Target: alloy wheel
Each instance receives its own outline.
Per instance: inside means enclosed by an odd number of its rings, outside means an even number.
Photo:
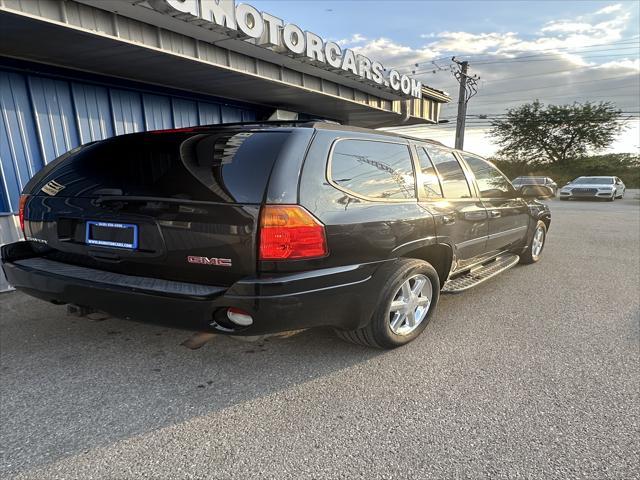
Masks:
[[[535,258],[539,257],[540,254],[544,245],[545,237],[545,232],[543,226],[538,226],[534,234],[532,244],[532,248],[531,252],[533,257]]]
[[[390,327],[393,333],[397,335],[403,336],[411,334],[423,321],[427,315],[433,294],[433,288],[429,278],[421,274],[417,274],[406,280],[400,287],[394,296],[389,307],[389,316]]]

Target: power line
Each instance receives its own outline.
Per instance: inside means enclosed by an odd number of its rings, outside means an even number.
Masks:
[[[475,124],[490,123],[496,121],[508,120],[510,118],[505,116],[497,117],[492,117],[490,116],[486,118],[471,118],[467,119],[467,124]],[[625,121],[640,118],[640,114],[636,113],[622,113],[620,117],[612,119],[614,121]],[[574,116],[569,119],[572,121],[576,120],[587,121],[603,121],[599,116]],[[450,127],[454,126],[453,123],[442,123],[437,126]],[[543,120],[532,119],[525,121],[535,123]],[[406,129],[418,128],[414,126],[407,126]]]
[[[425,128],[430,129],[430,128],[451,129],[456,125],[453,124],[445,124],[441,125],[430,125],[401,127],[396,127],[396,131],[401,132],[406,132],[423,131]],[[619,118],[608,120],[598,119],[594,118],[590,119],[581,118],[581,120],[587,121],[591,123],[606,123],[610,121],[614,121],[620,123],[626,123],[630,121],[640,120],[640,114],[632,114]],[[481,121],[471,121],[466,124],[470,126],[481,127],[492,127],[494,120],[504,120],[502,119],[484,119]],[[529,120],[521,123],[531,125],[535,125],[545,123],[543,120]],[[568,120],[570,121],[581,117],[574,117],[574,118]]]
[[[506,93],[516,93],[552,88],[562,88],[573,87],[573,86],[612,80],[630,79],[637,80],[629,85],[616,85],[616,88],[627,86],[631,86],[639,84],[637,75],[622,75],[624,76],[608,77],[598,79],[581,81],[577,82],[558,84],[545,85],[543,86],[524,89],[505,90],[498,93],[492,93],[483,95],[483,97],[490,97],[502,95]],[[607,89],[611,90],[611,87]]]
[[[568,69],[559,70],[555,70],[550,72],[546,72],[535,74],[526,74],[515,76],[507,77],[503,77],[499,79],[495,80],[483,80],[483,84],[490,84],[501,83],[509,80],[523,78],[529,78],[541,76],[551,75],[569,72],[575,72],[583,70],[598,70],[602,67],[598,66],[577,67]]]
[[[469,117],[475,117],[479,118],[492,117],[504,117],[510,115],[507,113],[491,113],[487,114],[470,114],[466,116]],[[622,110],[618,113],[623,114],[640,114],[640,110],[636,111],[630,111]],[[586,115],[583,115],[588,117],[592,115],[590,114]],[[451,119],[453,118],[448,118]]]
[[[588,48],[603,46],[636,44],[640,45],[640,36],[635,36],[619,42],[615,42],[596,44],[577,47],[562,47],[537,50],[537,52],[553,52],[568,53],[572,51],[580,50]],[[493,54],[463,55],[459,55],[463,57],[481,61],[485,59],[493,58],[497,55],[507,55],[520,52],[531,52],[531,50],[514,50],[509,52],[497,52]],[[452,56],[445,56],[421,62],[417,62],[400,66],[389,67],[391,68],[400,69],[417,66],[435,61],[448,60]],[[534,56],[546,55],[544,54],[532,54],[532,55],[517,57],[510,57],[514,59],[521,58],[528,58]],[[556,53],[545,54],[548,55],[555,55]],[[603,51],[611,50],[609,49],[604,49]],[[591,52],[582,52],[586,54]],[[593,50],[595,53],[597,50]]]
[[[638,94],[610,95],[599,95],[593,96],[588,93],[584,94],[579,94],[573,95],[565,93],[566,94],[554,95],[541,95],[539,99],[544,100],[550,98],[562,98],[573,99],[570,101],[576,101],[575,98],[583,98],[587,101],[591,99],[600,98],[605,98],[609,99],[616,98],[624,98],[629,97],[638,98]],[[474,102],[474,105],[491,104],[502,103],[531,101],[533,99],[529,98],[506,99],[502,99],[483,101],[478,101]],[[599,90],[593,90],[594,93]]]
[[[515,58],[494,61],[478,62],[473,65],[489,65],[502,63],[505,64],[519,63],[538,62],[563,61],[566,61],[566,58],[551,58],[545,59],[537,58],[527,59],[521,60],[525,57],[515,57]],[[618,54],[596,55],[583,56],[581,57],[587,59],[598,58],[609,58],[628,57],[632,55],[626,53],[624,54]],[[640,52],[636,52],[636,55],[640,55]]]
[[[504,119],[509,117],[509,113],[496,113],[494,114],[470,114],[466,116],[467,121],[486,120],[499,120]],[[622,115],[640,115],[640,111],[620,111],[619,113]],[[571,118],[581,118],[579,119],[588,118],[598,118],[595,116],[590,114],[588,115],[584,115],[580,114]],[[454,118],[449,118],[445,120],[454,120]]]
[[[468,128],[481,128],[486,129],[494,127],[493,123],[469,123],[465,125]],[[623,119],[617,120],[614,122],[624,124],[635,121],[640,120],[640,117],[629,117]],[[441,130],[453,132],[453,128],[449,126],[442,128],[438,126]],[[526,124],[530,126],[542,125],[542,122],[531,122]],[[608,121],[591,121],[590,124],[608,123]],[[403,130],[401,132],[408,133],[415,132],[419,130]]]
[[[520,60],[518,56],[514,58],[508,58],[494,61],[473,63],[476,65],[488,65],[503,64],[507,65],[517,63],[540,62],[561,61],[566,61],[566,58],[552,58]],[[627,58],[635,55],[626,53],[624,54],[616,54],[587,56],[581,57],[585,59],[600,58],[614,58],[623,57]],[[412,72],[412,75],[420,75],[428,73],[432,71],[430,68],[429,70],[417,71]],[[597,68],[597,66],[591,66],[590,68]],[[583,69],[588,67],[579,67]],[[640,55],[639,51],[638,55]]]
[[[631,49],[637,45],[640,46],[640,44],[637,40],[632,42],[623,42],[619,44],[630,45],[619,48],[612,48],[588,50],[583,52],[577,50],[579,49],[549,49],[549,53],[532,53],[529,55],[524,55],[512,57],[508,57],[508,59],[520,59],[553,56],[560,54],[574,54],[584,56],[587,56],[581,54],[589,54],[594,53],[624,50]],[[496,55],[510,55],[506,52],[484,55],[484,58],[475,58],[474,61],[478,63],[488,59],[495,58]],[[535,51],[531,50],[528,52],[539,52],[544,50]],[[461,56],[465,57],[467,56],[463,55]]]

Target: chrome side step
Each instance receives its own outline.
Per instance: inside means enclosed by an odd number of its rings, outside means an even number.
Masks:
[[[509,253],[497,257],[496,259],[487,264],[481,265],[462,275],[447,281],[442,289],[442,293],[458,293],[474,287],[483,282],[503,272],[516,265],[520,258],[518,255]]]

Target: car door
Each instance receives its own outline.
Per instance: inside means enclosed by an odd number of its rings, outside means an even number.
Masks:
[[[485,254],[488,231],[487,211],[481,200],[475,196],[475,191],[460,163],[451,150],[435,145],[418,145],[416,148],[421,170],[418,177],[420,204],[434,216],[438,241],[451,245],[454,251],[454,269],[459,269],[474,263]]]
[[[527,203],[522,199],[506,177],[493,165],[480,157],[463,152],[457,152],[474,175],[482,202],[487,209],[488,217],[488,230],[487,249],[490,253],[506,250],[522,241],[527,233],[529,218],[529,209]]]
[[[616,191],[615,195],[618,197],[622,197],[624,195],[625,189],[626,188],[622,180],[617,177],[615,177],[615,185]]]

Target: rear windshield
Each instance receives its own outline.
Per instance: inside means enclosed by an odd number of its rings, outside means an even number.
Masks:
[[[54,177],[67,186],[65,195],[89,196],[105,194],[110,195],[145,196],[237,203],[259,203],[263,200],[271,171],[278,155],[288,136],[288,132],[225,131],[217,133],[185,134],[148,134],[117,138],[89,146],[73,158],[73,162],[56,171]]]
[[[520,183],[534,184],[544,184],[545,182],[545,178],[537,177],[525,177],[520,180]]]

